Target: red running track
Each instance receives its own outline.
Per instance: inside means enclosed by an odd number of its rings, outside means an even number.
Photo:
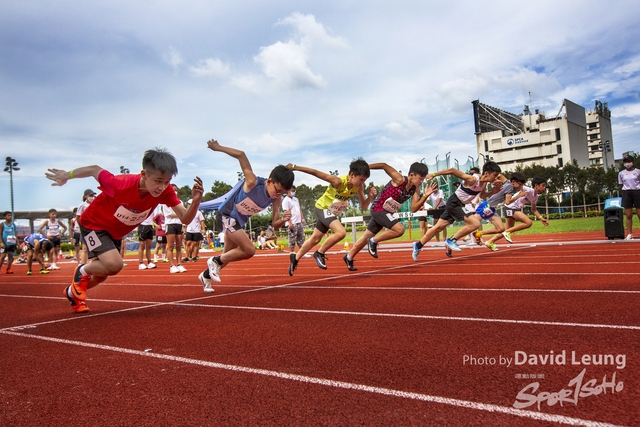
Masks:
[[[89,291],[90,314],[75,315],[61,295],[72,274],[72,263],[46,276],[26,276],[24,266],[15,266],[15,275],[0,275],[0,425],[388,425],[640,425],[640,287],[638,283],[640,242],[608,241],[600,236],[575,234],[516,238],[516,245],[502,244],[498,253],[479,247],[466,247],[449,260],[441,248],[423,250],[418,263],[412,261],[408,244],[381,244],[377,261],[364,251],[356,257],[357,272],[348,272],[338,252],[328,254],[328,271],[319,270],[311,258],[303,258],[294,277],[287,276],[288,254],[264,253],[224,269],[215,294],[204,294],[196,277],[206,263],[187,263],[188,273],[169,275],[166,263],[155,270],[138,271],[134,262],[105,283]],[[543,355],[547,364],[530,364],[532,355]],[[576,383],[581,384],[581,395],[574,399]]]

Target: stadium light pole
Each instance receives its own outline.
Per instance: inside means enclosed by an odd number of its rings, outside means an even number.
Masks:
[[[14,201],[13,186],[13,182],[12,177],[13,171],[19,171],[18,164],[16,160],[11,157],[6,157],[6,166],[4,171],[9,173],[10,177],[10,202],[12,218],[12,224],[15,220],[14,215]]]

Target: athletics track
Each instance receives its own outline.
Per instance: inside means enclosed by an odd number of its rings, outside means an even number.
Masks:
[[[170,275],[166,263],[154,270],[139,271],[133,258],[120,274],[89,292],[90,314],[74,315],[61,293],[71,278],[73,263],[63,263],[60,270],[45,276],[26,276],[24,264],[14,266],[15,275],[0,274],[0,426],[127,425],[361,425],[372,426],[471,425],[494,426],[599,425],[640,425],[640,241],[609,241],[599,233],[574,233],[559,235],[515,236],[515,245],[501,244],[498,252],[467,245],[450,260],[441,248],[426,247],[417,263],[411,260],[409,244],[381,244],[377,261],[364,250],[356,258],[357,272],[348,272],[339,251],[328,255],[328,270],[319,270],[311,258],[303,258],[294,277],[287,276],[288,254],[261,251],[252,259],[226,267],[214,294],[204,294],[196,276],[205,266],[204,260],[185,264],[189,272]],[[582,394],[575,402],[546,400],[519,409],[514,407],[518,393],[534,382],[541,384],[532,396],[574,389],[580,381]],[[582,364],[582,355],[610,356],[606,365]],[[550,356],[545,365],[515,364],[517,354],[523,363],[533,355]]]

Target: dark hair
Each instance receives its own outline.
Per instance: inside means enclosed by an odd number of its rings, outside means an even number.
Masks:
[[[11,211],[5,211],[2,216],[4,217],[11,214]]]
[[[57,213],[57,210],[55,208],[51,208],[48,212],[49,213]]]
[[[269,177],[273,182],[281,185],[285,191],[290,190],[293,185],[294,180],[295,176],[293,171],[282,165],[278,165],[270,173]]]
[[[500,167],[497,163],[491,161],[484,163],[482,170],[483,174],[486,173],[491,173],[495,172],[499,173],[501,172],[501,168]]]
[[[47,240],[43,240],[42,242],[41,249],[46,252],[51,251],[49,250],[53,249],[53,244],[51,241]]]
[[[544,178],[540,177],[534,177],[531,182],[533,188],[534,187],[537,185],[544,183],[546,184],[546,180]]]
[[[480,173],[480,169],[479,168],[474,166],[475,167],[473,167],[469,169],[469,173],[478,173],[478,174]]]
[[[428,167],[424,163],[418,162],[416,162],[411,165],[409,170],[409,174],[415,174],[424,177],[429,173],[428,171]]]
[[[75,214],[76,213],[78,208],[76,207],[72,209],[74,210],[71,212]]]
[[[351,162],[349,170],[349,174],[353,174],[355,176],[366,176],[368,179],[370,176],[370,171],[368,163],[361,157],[355,159]]]
[[[142,167],[148,174],[152,174],[156,172],[167,173],[171,174],[172,176],[176,176],[178,172],[177,163],[174,156],[164,149],[160,148],[156,148],[151,150],[147,150],[144,155],[142,161]]]
[[[518,172],[516,172],[512,174],[509,180],[512,181],[516,181],[522,184],[523,184],[526,182],[526,178],[523,173]]]

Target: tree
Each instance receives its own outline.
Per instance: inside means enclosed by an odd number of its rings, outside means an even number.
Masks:
[[[231,190],[233,186],[220,181],[215,180],[213,184],[210,191],[203,195],[202,202],[212,200],[221,196],[222,196]]]

